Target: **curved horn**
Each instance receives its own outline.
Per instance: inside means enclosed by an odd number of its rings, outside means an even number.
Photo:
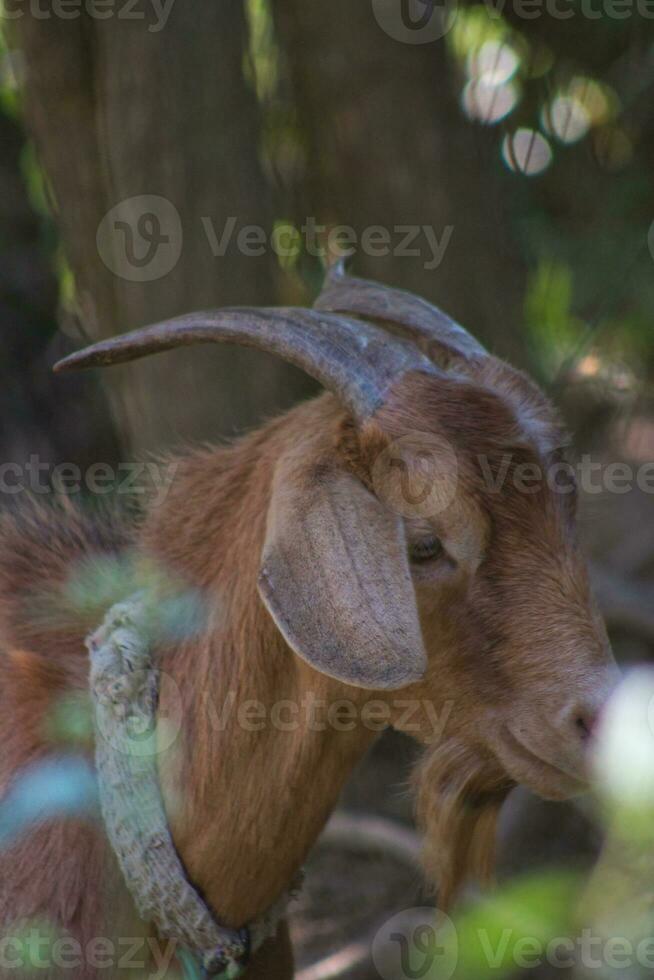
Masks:
[[[328,269],[322,290],[314,305],[315,309],[365,316],[388,322],[402,329],[418,346],[428,356],[438,361],[443,348],[466,361],[477,360],[488,356],[487,351],[472,335],[441,311],[423,299],[408,292],[347,275],[342,257]]]
[[[407,372],[436,373],[433,365],[410,344],[396,338],[391,341],[384,331],[370,324],[325,312],[295,308],[255,308],[237,307],[185,315],[100,342],[64,358],[54,366],[57,371],[118,364],[186,345],[210,342],[232,342],[254,347],[280,356],[305,371],[338,396],[359,422],[365,420],[383,403],[391,387]]]

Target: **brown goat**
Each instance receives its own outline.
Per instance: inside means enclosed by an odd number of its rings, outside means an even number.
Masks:
[[[615,667],[575,537],[575,492],[559,492],[547,475],[560,460],[564,437],[549,402],[529,380],[485,352],[468,334],[417,298],[345,276],[339,266],[332,270],[316,311],[228,311],[185,318],[108,341],[70,359],[74,366],[109,363],[201,340],[236,340],[266,347],[301,365],[331,389],[226,448],[195,451],[181,458],[168,497],[133,523],[87,516],[69,506],[50,512],[33,504],[4,519],[0,529],[0,790],[31,763],[59,751],[46,737],[43,720],[59,698],[89,686],[84,638],[121,591],[84,609],[71,598],[70,580],[92,582],[104,563],[134,556],[126,590],[139,575],[165,579],[164,590],[181,587],[202,599],[202,622],[176,641],[163,639],[156,657],[168,683],[161,688],[160,714],[180,719],[180,735],[160,756],[160,776],[176,846],[190,879],[224,922],[239,927],[267,909],[292,880],[330,813],[352,768],[386,724],[408,731],[427,747],[417,774],[419,814],[426,831],[427,866],[444,903],[465,874],[481,871],[491,863],[494,816],[510,788],[521,782],[548,798],[566,798],[584,789],[586,749],[595,717],[615,681]],[[26,920],[46,918],[88,950],[94,939],[149,936],[148,926],[139,922],[100,826],[62,817],[32,828],[0,856],[0,923],[4,934]],[[290,977],[293,965],[283,926],[253,959],[247,977]],[[88,955],[75,969],[53,968],[41,977],[130,976],[127,966],[102,970]],[[255,719],[240,709],[256,703]]]

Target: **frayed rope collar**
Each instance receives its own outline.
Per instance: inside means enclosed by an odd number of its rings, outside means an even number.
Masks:
[[[111,607],[99,629],[86,639],[91,661],[90,684],[96,727],[96,765],[101,808],[107,834],[141,918],[154,923],[161,935],[179,943],[181,960],[187,976],[236,978],[243,972],[251,955],[275,933],[299,882],[280,898],[268,912],[242,929],[235,930],[221,925],[187,877],[169,830],[157,773],[159,672],[150,658],[150,614],[145,596],[140,593]]]

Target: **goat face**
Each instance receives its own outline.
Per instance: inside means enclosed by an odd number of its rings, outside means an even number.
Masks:
[[[524,377],[489,358],[445,378],[415,373],[403,379],[364,426],[345,425],[336,452],[317,436],[314,451],[309,438],[279,458],[268,518],[259,587],[264,602],[291,648],[316,669],[352,686],[388,692],[392,722],[428,747],[417,773],[419,813],[427,838],[426,864],[443,903],[470,870],[482,876],[491,862],[493,819],[508,790],[518,782],[553,800],[574,796],[586,787],[586,760],[595,717],[618,678],[606,634],[590,593],[586,567],[575,538],[576,498],[572,469],[562,467],[561,447],[566,440],[547,401]]]
[[[566,798],[585,787],[588,747],[597,714],[616,682],[617,671],[602,622],[590,591],[587,569],[576,538],[576,489],[572,468],[561,459],[565,437],[550,406],[534,386],[501,363],[488,361],[475,378],[439,382],[416,376],[389,400],[375,420],[380,429],[370,443],[372,488],[402,515],[411,571],[427,657],[426,677],[413,687],[417,700],[441,707],[439,712],[421,712],[421,740],[448,744],[483,762],[493,783],[523,783],[548,798]]]

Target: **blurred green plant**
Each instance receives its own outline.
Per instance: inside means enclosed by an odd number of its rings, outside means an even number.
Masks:
[[[528,333],[534,361],[539,367],[543,380],[552,380],[579,346],[585,333],[585,324],[572,313],[573,291],[573,276],[570,267],[554,260],[542,260],[528,279],[524,308],[525,327]]]
[[[575,909],[582,880],[578,874],[555,870],[536,873],[510,881],[493,893],[464,907],[455,919],[458,937],[458,961],[454,976],[459,980],[500,980],[513,974],[519,966],[528,966],[528,960],[543,956],[546,948],[551,941],[564,938],[574,929]]]

